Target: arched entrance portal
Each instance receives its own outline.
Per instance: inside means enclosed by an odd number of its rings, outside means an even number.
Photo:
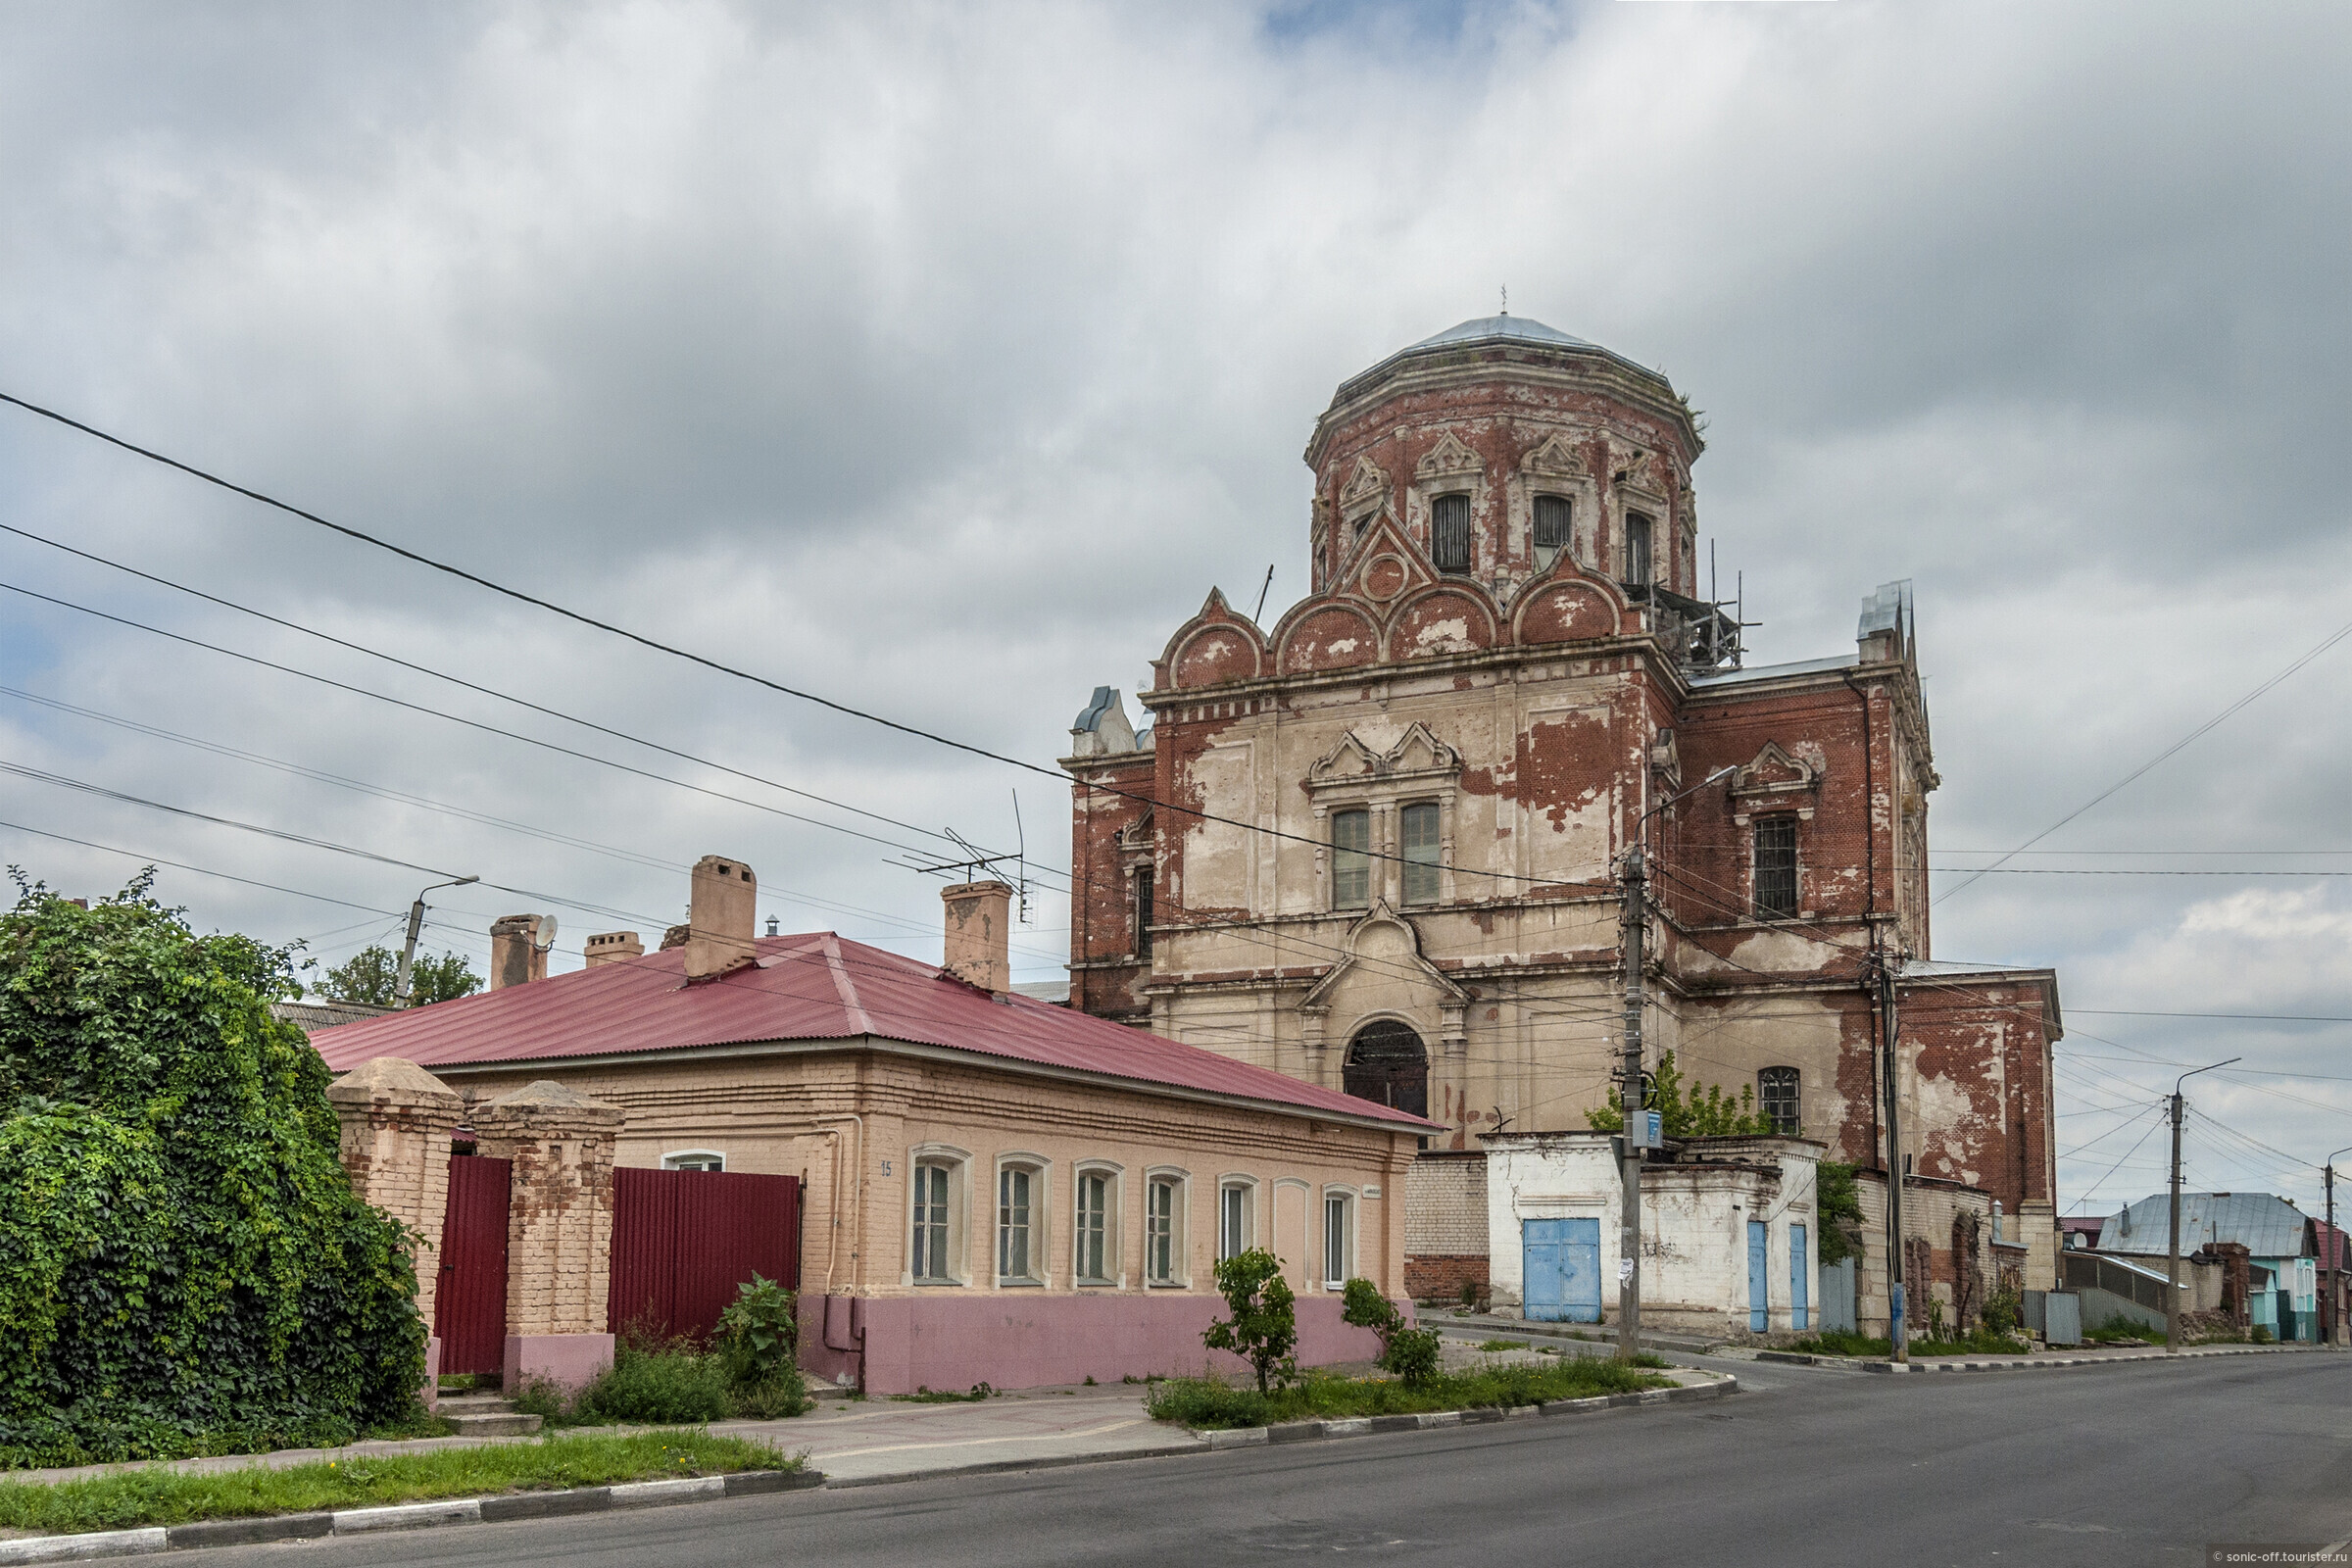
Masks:
[[[1368,1024],[1353,1037],[1344,1066],[1344,1091],[1348,1095],[1416,1115],[1427,1116],[1428,1054],[1420,1036],[1408,1025],[1390,1019]]]

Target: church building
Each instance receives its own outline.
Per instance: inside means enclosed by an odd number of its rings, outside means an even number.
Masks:
[[[1623,1013],[1623,868],[1629,847],[1644,846],[1651,902],[1645,967],[1647,1061],[1671,1050],[1685,1083],[1749,1093],[1778,1127],[1866,1170],[1886,1170],[1879,966],[1896,967],[1898,1161],[1910,1176],[1990,1194],[2034,1252],[2029,1283],[2054,1268],[2051,1048],[2061,1031],[2055,973],[1935,961],[1928,901],[1928,801],[1936,784],[1907,581],[1866,596],[1852,650],[1792,663],[1746,665],[1737,612],[1703,596],[1692,468],[1704,446],[1688,403],[1659,372],[1523,317],[1464,321],[1343,382],[1309,440],[1311,594],[1263,628],[1213,592],[1156,659],[1140,735],[1115,691],[1100,688],[1073,729],[1072,1006],[1435,1120],[1430,1152],[1479,1150],[1482,1134],[1583,1130],[1586,1110],[1612,1102]]]

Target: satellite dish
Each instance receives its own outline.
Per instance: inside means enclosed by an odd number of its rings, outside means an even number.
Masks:
[[[555,916],[547,914],[536,916],[536,931],[533,945],[540,952],[551,951],[555,943],[558,923]]]

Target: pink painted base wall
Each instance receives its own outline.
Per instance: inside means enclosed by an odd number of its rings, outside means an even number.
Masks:
[[[1090,1376],[1103,1385],[1153,1374],[1200,1374],[1204,1368],[1230,1377],[1249,1376],[1249,1365],[1236,1355],[1205,1350],[1200,1337],[1211,1321],[1225,1315],[1222,1299],[1199,1296],[943,1295],[870,1299],[804,1296],[801,1365],[814,1378],[829,1382],[858,1375],[858,1333],[862,1330],[867,1393],[883,1395],[932,1390],[960,1391],[982,1381],[1002,1390],[1083,1383]],[[1297,1303],[1301,1366],[1372,1359],[1379,1350],[1376,1335],[1342,1323],[1339,1299],[1316,1297]]]
[[[575,1392],[613,1364],[614,1336],[609,1334],[507,1336],[503,1355],[503,1391],[511,1396],[520,1390],[524,1379],[545,1378]]]

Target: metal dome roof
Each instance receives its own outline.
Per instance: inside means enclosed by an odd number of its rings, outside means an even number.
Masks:
[[[1419,342],[1402,352],[1490,339],[1513,339],[1578,348],[1596,349],[1598,345],[1563,332],[1544,323],[1523,317],[1515,318],[1505,314],[1467,320]]]

